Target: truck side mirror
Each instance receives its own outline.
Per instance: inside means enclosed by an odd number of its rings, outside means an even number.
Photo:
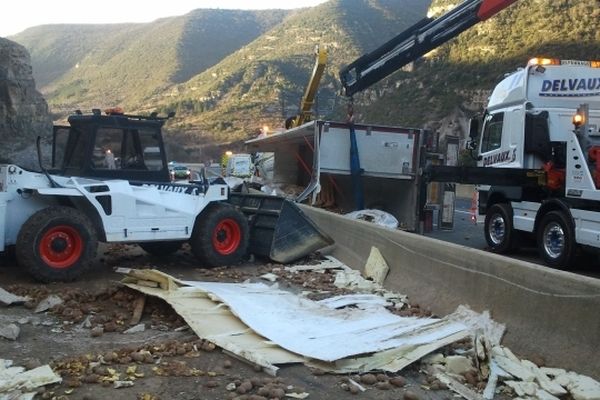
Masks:
[[[480,126],[478,117],[470,118],[469,129],[469,139],[466,144],[466,147],[472,159],[479,161],[481,160],[481,156],[475,155],[474,152],[477,149],[478,145],[477,139],[479,135]]]
[[[479,127],[479,119],[477,118],[471,118],[470,121],[469,132],[469,136],[472,141],[473,141],[478,137],[480,128]]]

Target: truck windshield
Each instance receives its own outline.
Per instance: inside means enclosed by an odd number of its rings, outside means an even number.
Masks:
[[[485,121],[484,131],[482,136],[481,153],[484,153],[500,148],[502,135],[503,121],[504,114],[505,113],[501,112],[493,115],[488,115]]]

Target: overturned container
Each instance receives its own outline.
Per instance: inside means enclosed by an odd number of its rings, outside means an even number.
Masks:
[[[443,162],[443,156],[439,153],[437,135],[433,132],[423,129],[374,125],[352,124],[331,121],[315,120],[289,130],[246,141],[247,151],[273,155],[269,160],[273,165],[269,184],[274,187],[297,186],[304,189],[295,199],[298,203],[308,201],[311,205],[344,213],[361,210],[365,208],[381,210],[393,215],[398,220],[400,229],[419,232],[422,219],[420,203],[440,204],[440,184],[431,184],[425,196],[419,191],[422,178],[420,172],[427,164]],[[351,152],[358,161],[359,171],[353,171]],[[351,140],[351,127],[357,142],[354,151]],[[358,197],[362,197],[364,204],[359,204]]]

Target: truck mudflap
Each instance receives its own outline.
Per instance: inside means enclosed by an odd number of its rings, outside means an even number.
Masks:
[[[230,193],[229,202],[241,209],[248,219],[250,231],[249,246],[249,251],[254,254],[267,257],[276,262],[283,263],[289,263],[306,256],[315,251],[334,243],[333,239],[321,231],[300,209],[296,204],[282,197],[259,194]]]

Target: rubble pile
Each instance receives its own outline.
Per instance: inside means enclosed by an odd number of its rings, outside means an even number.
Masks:
[[[352,292],[350,289],[336,287],[334,284],[336,274],[330,270],[323,270],[319,272],[313,271],[298,271],[281,268],[274,268],[270,271],[279,277],[284,285],[294,286],[302,289],[308,298],[313,300],[317,300],[338,295],[348,294]]]
[[[121,389],[135,386],[138,381],[152,376],[161,377],[199,378],[202,387],[209,389],[220,389],[230,393],[228,398],[242,400],[251,395],[257,400],[264,399],[305,398],[309,395],[301,388],[286,384],[283,378],[254,376],[249,378],[227,373],[232,367],[232,361],[228,358],[212,369],[200,369],[192,365],[192,360],[201,358],[203,353],[210,353],[216,350],[215,344],[202,340],[193,339],[186,341],[169,341],[141,346],[124,348],[97,354],[88,354],[76,357],[69,357],[52,362],[50,367],[62,377],[62,383],[48,391],[39,391],[47,398],[55,398],[58,393],[73,394],[75,389],[85,385],[99,385],[105,388]]]
[[[427,376],[426,382],[420,386],[426,390],[441,390],[450,389],[462,397],[469,399],[491,399],[501,397],[524,399],[553,399],[568,398],[586,400],[600,399],[600,384],[592,378],[557,368],[546,368],[541,357],[533,361],[519,359],[507,348],[499,345],[505,328],[497,326],[495,332],[475,328],[473,336],[456,342],[425,358],[421,365]],[[422,310],[418,304],[411,305],[404,296],[395,296],[376,283],[364,279],[359,272],[321,263],[308,265],[275,268],[271,271],[280,278],[310,291],[303,292],[307,297],[316,300],[321,300],[358,291],[362,293],[375,293],[385,298],[396,298],[396,303],[386,306],[389,310],[403,316],[431,316],[431,310]],[[378,388],[388,388],[389,381],[384,374],[364,374],[342,383],[342,389],[359,393],[358,385],[353,385],[346,382],[358,382],[368,385],[378,384]],[[365,273],[369,274],[369,268],[365,268]]]
[[[32,399],[37,393],[45,391],[44,386],[62,382],[62,379],[47,365],[34,365],[28,368],[21,366],[13,366],[13,360],[8,360],[0,359],[0,399]]]
[[[204,297],[206,310],[222,319],[210,320],[196,308],[191,315],[181,315],[181,309],[168,303],[181,284],[190,284],[146,268],[134,270],[135,282],[126,280],[127,286],[143,285],[136,289],[111,283],[96,291],[81,287],[34,286],[21,284],[5,287],[3,306],[19,312],[17,318],[0,320],[3,329],[9,333],[11,324],[25,332],[33,328],[48,332],[47,341],[66,333],[70,340],[87,340],[92,349],[68,354],[55,354],[49,359],[25,356],[20,362],[19,372],[44,371],[56,375],[39,386],[16,385],[17,380],[0,369],[0,399],[7,398],[5,393],[33,393],[44,399],[86,398],[84,393],[102,393],[88,398],[106,398],[108,391],[128,394],[114,399],[133,398],[148,400],[171,398],[157,381],[176,379],[192,393],[202,392],[205,397],[243,400],[319,398],[325,387],[330,398],[353,396],[382,400],[443,398],[460,397],[470,400],[489,399],[536,399],[587,400],[600,399],[600,384],[591,378],[556,368],[548,368],[541,359],[521,360],[500,343],[505,328],[486,315],[463,308],[440,320],[438,330],[445,324],[464,324],[466,331],[451,332],[441,341],[353,356],[333,363],[302,359],[298,354],[277,351],[277,343],[257,335],[246,325],[229,325],[233,319],[223,319],[235,305],[221,302],[222,296],[218,290]],[[265,264],[242,268],[193,269],[193,274],[210,288],[229,283],[252,289],[270,285],[333,310],[362,310],[372,314],[382,309],[413,322],[426,320],[433,316],[429,309],[410,303],[406,296],[385,289],[382,284],[387,273],[385,261],[377,251],[373,251],[363,275],[331,257],[312,257],[297,265]],[[261,357],[295,363],[304,363],[312,373],[291,385],[288,378],[274,376],[279,371]],[[17,331],[13,338],[0,339],[19,345],[26,337]],[[233,346],[219,340],[230,334],[239,341]],[[305,329],[303,320],[298,314],[297,333]],[[229,326],[226,336],[215,329]],[[165,301],[156,296],[161,291],[168,294]],[[257,348],[247,340],[254,334]],[[4,361],[4,369],[11,368],[10,362]],[[10,383],[10,392],[1,389]],[[266,302],[277,309],[276,302]]]
[[[556,400],[560,399],[591,400],[600,398],[600,383],[589,377],[561,369],[545,367],[543,359],[537,358],[534,362],[516,357],[509,348],[498,345],[492,347],[490,351],[478,349],[468,342],[464,342],[461,346],[457,343],[442,350],[445,351],[432,354],[422,360],[421,367],[428,375],[430,380],[444,383],[449,388],[468,400],[493,399],[504,396],[515,399],[528,400],[526,399]]]
[[[214,345],[206,341],[195,339],[191,339],[187,341],[168,341],[160,343],[154,343],[136,347],[128,347],[99,353],[87,354],[76,357],[68,357],[54,361],[49,365],[65,379],[65,384],[70,387],[79,387],[82,383],[101,384],[108,386],[117,381],[127,380],[132,382],[145,377],[150,371],[160,376],[205,376],[205,372],[188,366],[185,361],[169,361],[164,359],[170,357],[196,358],[201,356],[201,352],[210,352],[216,349]]]
[[[256,275],[253,273],[238,269],[232,269],[228,267],[216,267],[218,268],[206,269],[199,269],[198,272],[202,279],[206,281],[221,282],[242,282],[253,279]],[[260,271],[267,271],[271,268],[272,264],[267,264],[266,266],[257,268],[260,274]]]
[[[67,331],[77,328],[86,328],[91,330],[92,334],[100,329],[104,332],[123,332],[129,329],[136,306],[136,300],[141,297],[138,293],[127,288],[115,285],[104,289],[93,291],[78,288],[53,292],[48,288],[30,287],[19,285],[14,285],[7,287],[10,292],[29,298],[24,306],[31,309],[37,314],[46,312],[62,321],[61,329]],[[151,298],[144,302],[143,313],[150,318],[150,326],[159,330],[167,330],[180,327],[185,325],[184,321],[175,313],[169,305],[154,298]],[[140,315],[133,325],[139,323]]]

